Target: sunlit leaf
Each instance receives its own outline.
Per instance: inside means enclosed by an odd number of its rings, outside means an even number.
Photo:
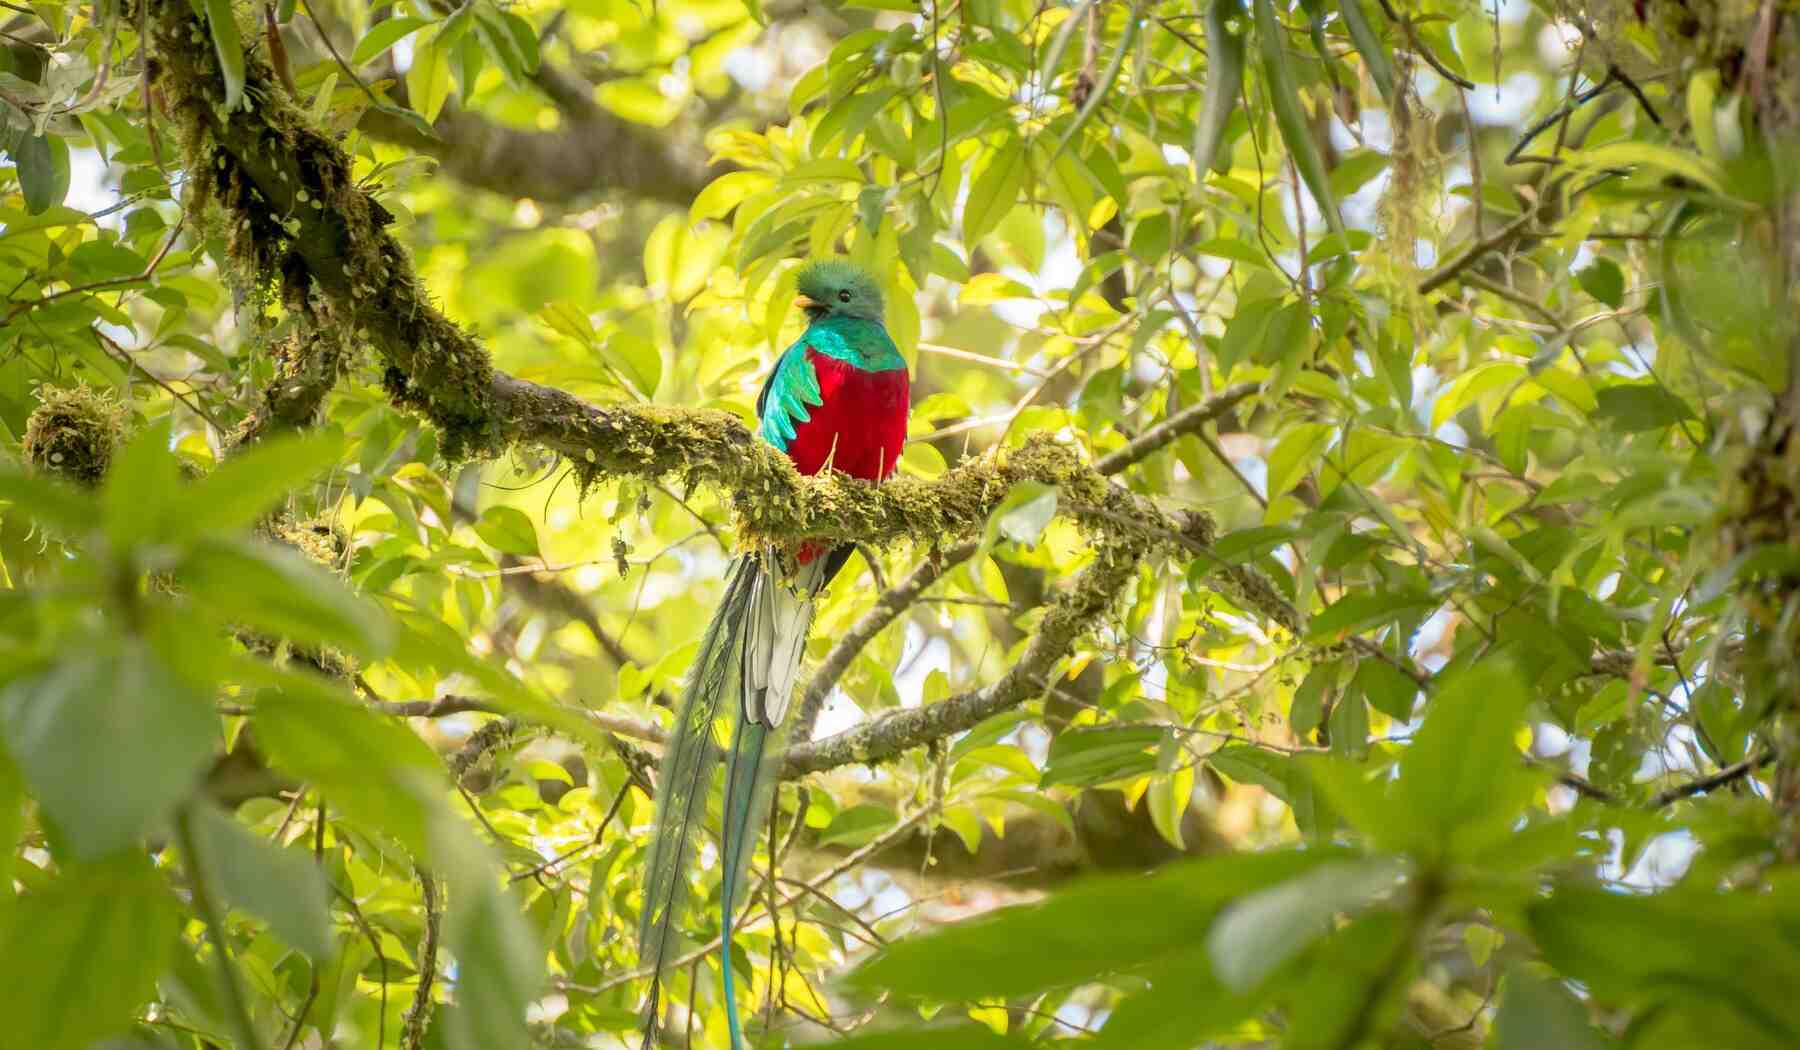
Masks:
[[[80,857],[97,858],[129,846],[160,823],[193,788],[212,757],[219,730],[208,697],[198,696],[142,641],[87,639],[46,672],[13,681],[0,696],[0,713],[6,744],[33,795]]]
[[[0,953],[0,980],[4,980],[13,1004],[7,1019],[9,1042],[49,1050],[82,1050],[98,1038],[128,1031],[153,993],[181,923],[181,912],[163,877],[140,851],[127,851],[97,864],[72,866],[41,891],[24,895],[0,911],[0,941],[24,949]]]
[[[229,816],[205,804],[197,804],[189,810],[198,859],[210,885],[230,903],[265,920],[279,936],[317,961],[323,961],[333,953],[326,884],[319,868],[305,855],[273,845],[254,835]]]

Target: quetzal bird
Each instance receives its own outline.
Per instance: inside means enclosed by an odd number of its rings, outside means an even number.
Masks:
[[[769,748],[788,712],[818,594],[844,565],[854,546],[799,538],[738,556],[727,571],[723,598],[702,638],[658,773],[657,815],[639,928],[640,958],[654,967],[645,1020],[645,1050],[655,1043],[661,978],[675,951],[674,925],[686,882],[684,871],[723,742],[721,718],[735,717],[727,759],[720,842],[724,993],[732,1048],[743,1046],[731,964],[732,921],[776,780]],[[895,470],[906,439],[910,381],[904,360],[883,325],[883,296],[874,276],[852,263],[831,259],[807,264],[797,273],[798,304],[810,322],[804,332],[777,360],[756,401],[760,437],[785,453],[809,476],[829,467],[868,481],[881,481]]]

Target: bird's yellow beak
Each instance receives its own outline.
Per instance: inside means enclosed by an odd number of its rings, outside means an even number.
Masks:
[[[803,310],[812,310],[820,308],[822,304],[806,295],[798,295],[794,302],[795,306]]]

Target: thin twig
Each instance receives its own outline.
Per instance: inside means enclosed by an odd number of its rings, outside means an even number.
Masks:
[[[403,1019],[401,1042],[405,1050],[419,1050],[429,1025],[433,986],[437,969],[437,952],[442,913],[438,898],[436,881],[428,870],[421,866],[416,869],[421,890],[424,913],[424,925],[418,955],[418,980],[413,999]]]
[[[128,370],[135,369],[211,426],[221,435],[228,431],[210,412],[175,389],[170,383],[154,373],[137,361],[127,350],[97,328],[88,329],[104,351],[116,356],[123,362]]]
[[[45,295],[33,300],[15,304],[8,313],[4,323],[9,324],[22,313],[70,295],[95,291],[150,280],[177,240],[185,222],[185,214],[177,222],[156,254],[139,274],[107,279],[75,286]]]
[[[1379,0],[1380,5],[1388,18],[1401,27],[1408,40],[1410,48],[1446,80],[1465,90],[1473,90],[1476,86],[1473,82],[1449,69],[1419,38],[1410,18],[1400,16],[1395,10],[1389,0]]]
[[[1660,808],[1695,795],[1708,793],[1742,778],[1773,761],[1775,757],[1773,750],[1763,750],[1707,776],[1666,789],[1654,796],[1651,802],[1652,807]]]
[[[336,62],[369,99],[374,106],[379,109],[388,107],[361,78],[355,70],[343,57],[336,47],[329,34],[310,9],[310,3],[303,3],[299,6],[304,12],[325,46]]]
[[[958,359],[1042,378],[1047,374],[1043,371],[1025,364],[944,345],[922,341],[916,345],[921,352]]]

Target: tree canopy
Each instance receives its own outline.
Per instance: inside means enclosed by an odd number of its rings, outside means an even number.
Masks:
[[[757,540],[848,539],[859,552],[821,602],[777,801],[729,961],[718,955],[718,853],[702,849],[663,1020],[666,1046],[726,1046],[720,967],[731,964],[754,1042],[769,1046],[1794,1047],[1800,1033],[1800,63],[1800,17],[1778,0],[865,0],[804,5],[783,0],[24,0],[0,3],[0,967],[8,1044],[55,1050],[608,1047],[636,1045],[646,981],[633,936],[669,712],[734,552]],[[803,476],[751,431],[756,384],[803,323],[792,303],[798,261],[841,253],[877,271],[916,395],[902,473],[884,486]]]

